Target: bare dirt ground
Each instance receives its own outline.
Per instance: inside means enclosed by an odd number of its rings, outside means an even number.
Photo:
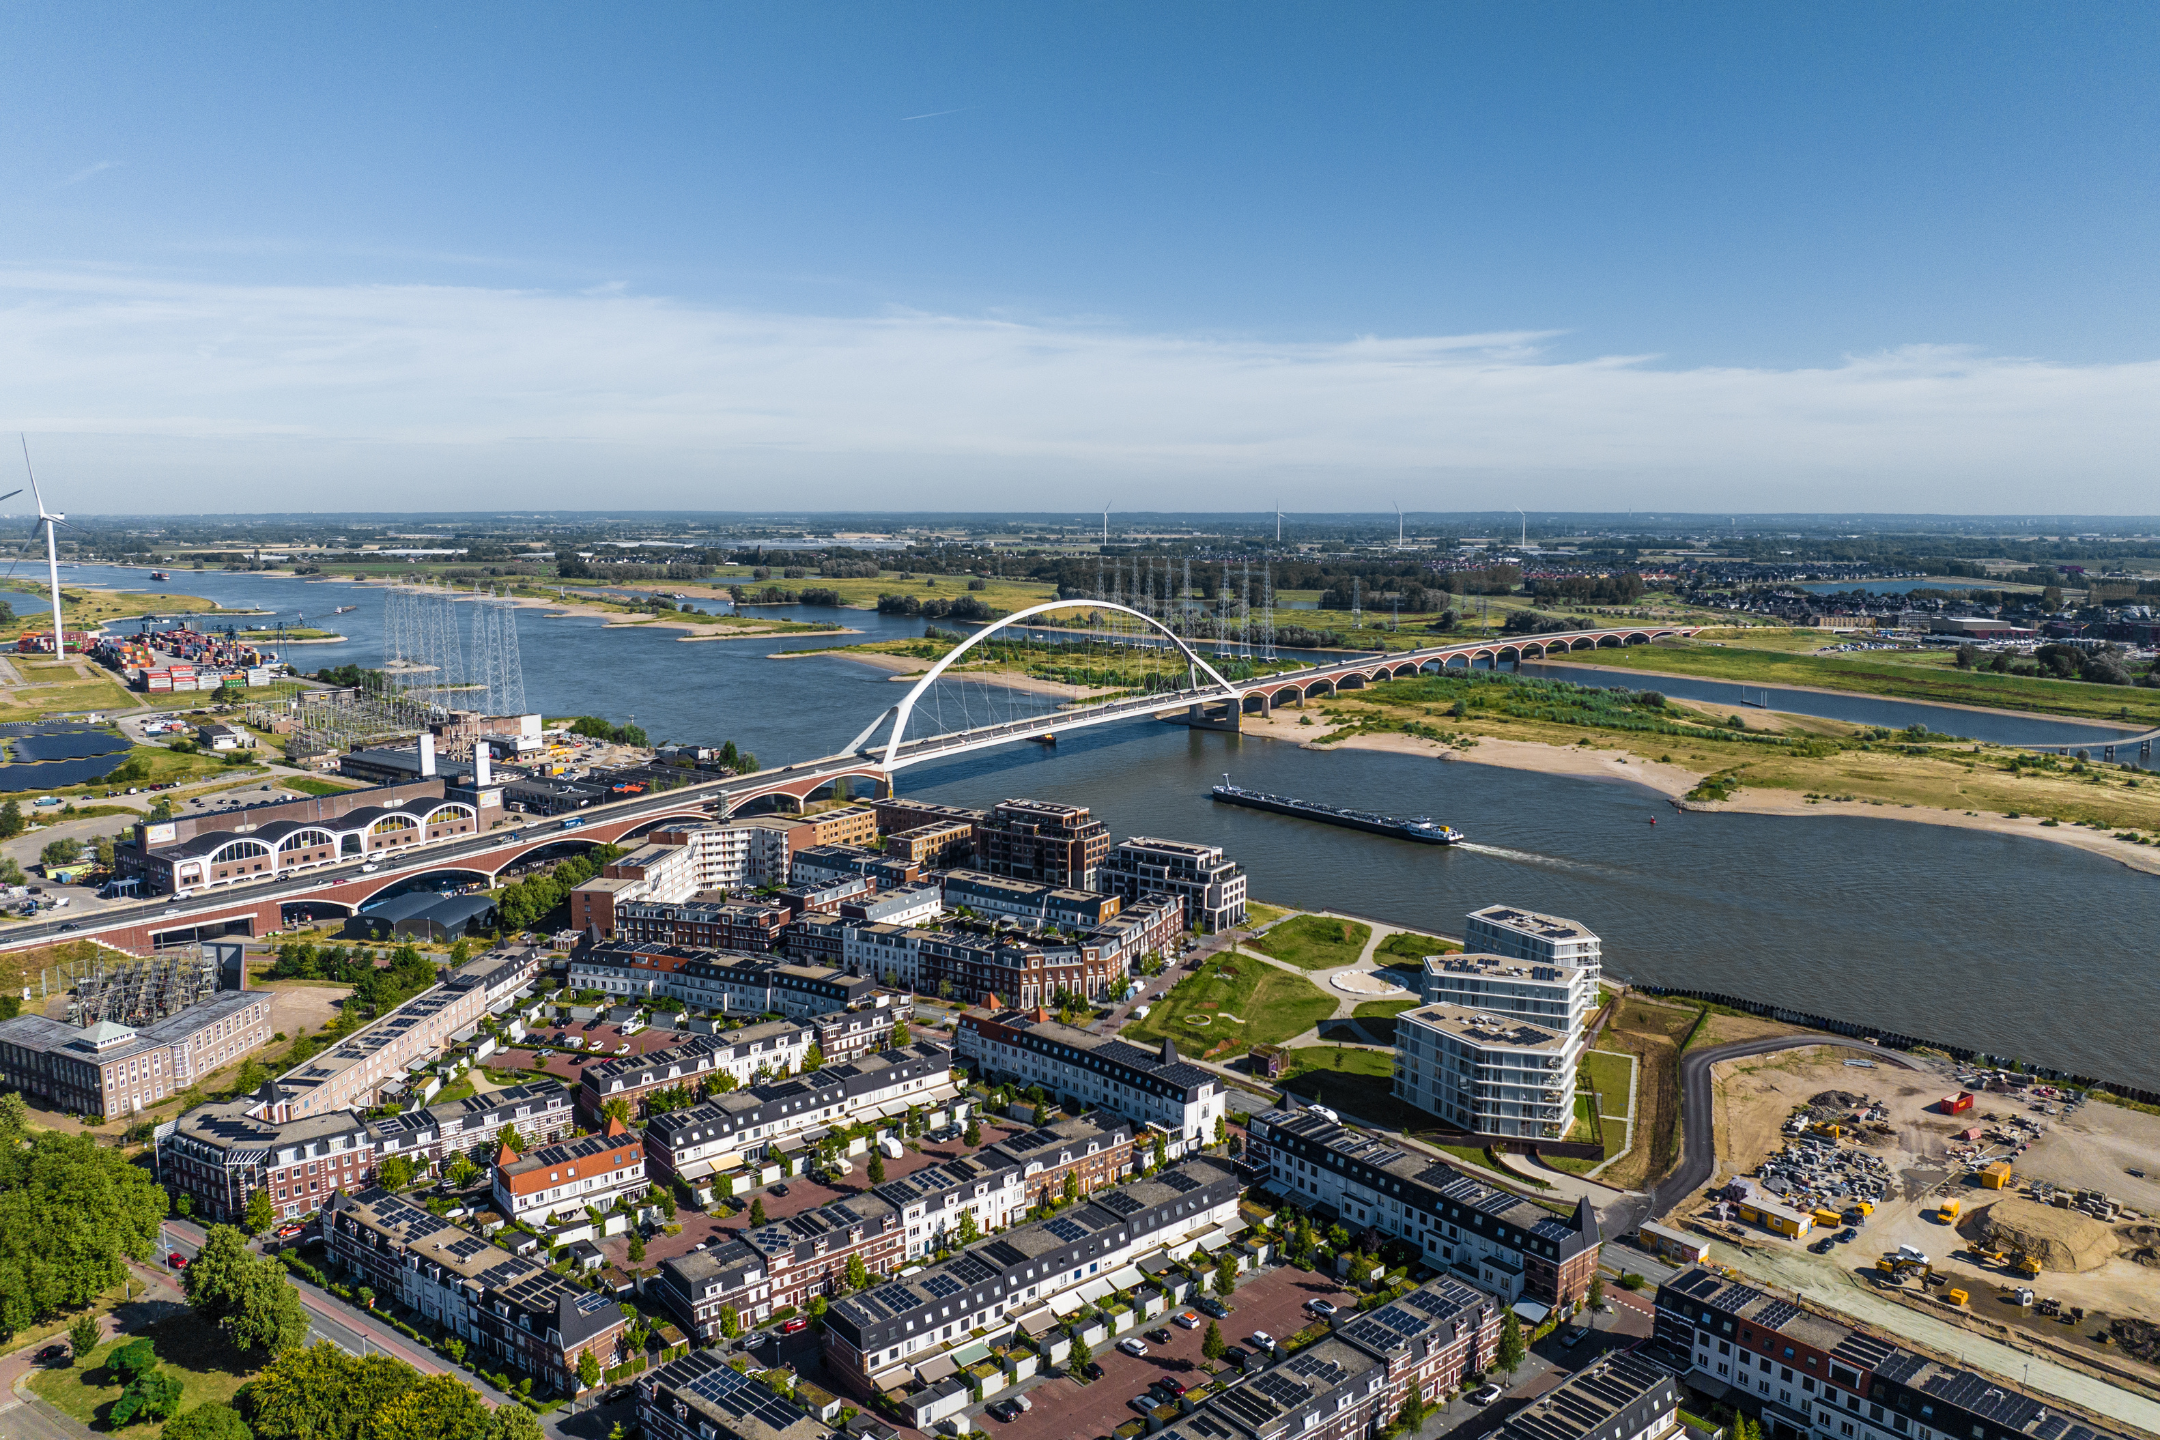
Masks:
[[[2160,1214],[2160,1117],[2097,1101],[2082,1106],[2073,1114],[2050,1120],[2051,1129],[2018,1162],[2017,1178],[2047,1180],[2063,1186],[2101,1190],[2149,1217]],[[2132,1169],[2144,1172],[2144,1179],[2127,1174]],[[2160,1289],[2160,1275],[2153,1280]]]
[[[338,1004],[350,993],[351,987],[327,982],[289,981],[267,982],[250,977],[250,988],[267,991],[272,994],[271,1015],[273,1032],[281,1031],[289,1037],[296,1037],[305,1031],[316,1031],[336,1017]]]
[[[1890,1162],[1894,1171],[1916,1165],[1939,1170],[1947,1167],[1948,1138],[1961,1125],[1945,1116],[1931,1116],[1925,1109],[1942,1094],[1941,1082],[1882,1064],[1870,1069],[1846,1064],[1853,1053],[1838,1047],[1811,1048],[1725,1062],[1713,1067],[1718,1155],[1724,1173],[1747,1174],[1786,1143],[1781,1128],[1794,1109],[1827,1090],[1865,1095],[1886,1104],[1894,1135],[1885,1142],[1863,1147]],[[1713,1016],[1710,1023],[1744,1024],[1740,1017]],[[1744,1034],[1720,1035],[1720,1040],[1750,1038]]]
[[[1744,1015],[1713,1014],[1707,1017],[1691,1048],[1712,1047],[1728,1043],[1771,1036],[1807,1033],[1806,1028],[1773,1019]]]
[[[1615,1015],[1599,1040],[1599,1049],[1635,1055],[1638,1065],[1636,1143],[1599,1177],[1604,1183],[1638,1190],[1664,1176],[1678,1158],[1680,1139],[1677,1085],[1677,1045],[1693,1023],[1695,1011],[1655,1002],[1632,994],[1620,998]]]

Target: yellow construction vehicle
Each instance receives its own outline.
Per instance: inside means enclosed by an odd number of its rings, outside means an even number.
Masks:
[[[2043,1268],[2036,1257],[2021,1252],[2012,1258],[2010,1268],[2017,1274],[2028,1277],[2037,1277]]]
[[[1937,1217],[1942,1223],[1954,1225],[1960,1214],[1961,1208],[1961,1200],[1953,1197],[1944,1199],[1938,1204]]]
[[[1888,1277],[1892,1283],[1902,1285],[1909,1279],[1918,1277],[1923,1280],[1932,1273],[1932,1266],[1924,1262],[1905,1256],[1886,1254],[1876,1261],[1876,1268],[1881,1275]]]
[[[1841,1129],[1838,1124],[1827,1122],[1818,1122],[1809,1126],[1809,1133],[1827,1138],[1836,1141],[1841,1139]]]

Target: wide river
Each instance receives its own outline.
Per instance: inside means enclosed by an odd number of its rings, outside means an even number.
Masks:
[[[2153,878],[2063,845],[1842,813],[1791,817],[1680,813],[1640,786],[1365,751],[1327,751],[1142,722],[1069,734],[1055,750],[1025,744],[900,773],[904,791],[974,806],[1021,794],[1090,805],[1118,836],[1139,832],[1221,844],[1248,869],[1255,898],[1345,911],[1453,934],[1474,907],[1503,902],[1571,915],[1603,935],[1607,967],[1621,977],[1755,997],[2159,1089],[2160,1060],[2142,1016],[2160,1012],[2160,886]],[[551,715],[592,713],[640,723],[655,740],[735,741],[768,764],[832,753],[903,692],[882,672],[842,659],[767,660],[774,649],[831,646],[834,638],[677,643],[671,630],[602,630],[600,620],[519,616],[528,705]],[[256,575],[176,571],[169,589],[337,628],[350,643],[292,648],[300,667],[380,663],[380,590]],[[1215,804],[1206,791],[1226,771],[1242,784],[1400,813],[1428,813],[1468,833],[1471,843],[1446,850]],[[773,612],[840,623],[877,635],[919,635],[921,624],[855,610]],[[152,591],[145,571],[87,566],[65,569],[62,581]],[[1985,716],[1903,704],[1941,731],[1978,734]],[[1860,698],[1795,694],[1791,707]]]

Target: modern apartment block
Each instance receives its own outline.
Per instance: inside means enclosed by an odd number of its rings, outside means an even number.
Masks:
[[[1226,1086],[1218,1077],[1180,1060],[1173,1042],[1165,1041],[1160,1053],[1059,1023],[1039,1009],[994,1011],[970,1009],[960,1015],[955,1040],[955,1055],[973,1063],[982,1075],[1042,1086],[1051,1094],[1102,1108],[1166,1132],[1172,1153],[1211,1143],[1226,1111]]]
[[[325,1216],[324,1235],[330,1263],[386,1298],[392,1298],[464,1340],[484,1367],[506,1369],[533,1376],[545,1390],[569,1396],[583,1392],[576,1368],[588,1351],[603,1368],[617,1364],[628,1322],[611,1293],[591,1291],[531,1260],[515,1256],[381,1188],[369,1188],[354,1196],[339,1198]]]
[[[1078,929],[1098,927],[1122,907],[1118,897],[1091,890],[1075,889],[1046,882],[1009,878],[994,874],[963,869],[946,872],[941,878],[945,907],[955,910],[965,909],[982,914],[1014,918],[1035,925],[1050,925]]]
[[[614,996],[638,999],[672,998],[702,1009],[737,1015],[777,1014],[796,1019],[848,1009],[884,1009],[905,998],[880,993],[876,976],[849,973],[837,967],[801,964],[770,954],[626,942],[590,946],[578,952],[569,963],[569,983],[576,989],[597,989]]]
[[[588,1206],[605,1211],[622,1195],[642,1195],[647,1187],[644,1141],[617,1120],[609,1121],[605,1132],[545,1146],[521,1158],[506,1149],[497,1161],[492,1192],[498,1213],[514,1221],[538,1225],[561,1213],[579,1214]]]
[[[1053,1297],[1124,1270],[1130,1261],[1161,1249],[1178,1256],[1235,1219],[1241,1184],[1228,1166],[1197,1158],[1145,1179],[1099,1193],[1048,1221],[1018,1227],[976,1245],[947,1262],[836,1301],[827,1309],[824,1356],[828,1372],[860,1394],[873,1394],[930,1353],[975,1331],[999,1328],[1047,1308]]]
[[[975,825],[977,867],[992,874],[1077,890],[1100,890],[1099,873],[1112,845],[1106,825],[1092,817],[1087,807],[1024,799],[1011,799],[997,805]]]
[[[1466,917],[1465,952],[1494,954],[1519,960],[1582,968],[1594,982],[1601,973],[1601,938],[1580,923],[1560,917],[1503,905],[1494,905],[1472,912]]]
[[[1569,1217],[1480,1182],[1443,1163],[1412,1155],[1347,1129],[1312,1109],[1273,1110],[1251,1118],[1248,1159],[1263,1173],[1266,1188],[1353,1228],[1366,1227],[1417,1246],[1428,1262],[1512,1303],[1521,1298],[1556,1307],[1584,1297],[1596,1268],[1601,1238],[1596,1215],[1583,1200]]]
[[[807,1075],[719,1095],[693,1107],[654,1115],[644,1131],[654,1171],[661,1178],[695,1182],[802,1143],[808,1136],[837,1124],[902,1115],[912,1106],[936,1107],[954,1097],[950,1052],[938,1045],[916,1044],[825,1067]]]
[[[1503,1440],[1672,1440],[1681,1434],[1679,1383],[1671,1370],[1627,1351],[1605,1355],[1512,1415],[1499,1433]]]
[[[870,801],[880,830],[891,836],[925,827],[950,828],[964,826],[969,830],[969,846],[955,858],[954,863],[973,857],[972,839],[974,828],[985,818],[986,812],[973,808],[953,806],[911,798],[895,796]]]
[[[1577,1042],[1569,1033],[1506,1016],[1449,1004],[1430,1004],[1396,1016],[1397,1055],[1393,1091],[1396,1097],[1465,1131],[1481,1135],[1564,1140],[1574,1118]]]
[[[1915,1353],[1788,1294],[1730,1279],[1720,1271],[1697,1266],[1660,1285],[1656,1296],[1655,1335],[1689,1357],[1688,1378],[1755,1413],[1773,1440],[2126,1440],[2132,1432],[2081,1414],[2055,1397],[2037,1397],[2013,1382]]]
[[[1419,994],[1425,1004],[1441,1003],[1514,1017],[1577,1038],[1597,1005],[1597,986],[1591,972],[1579,966],[1531,962],[1492,954],[1432,954],[1423,960]]]
[[[936,821],[889,832],[885,838],[887,855],[927,870],[972,864],[974,853],[974,824],[972,819]]]
[[[244,990],[223,991],[196,1005],[138,1028],[102,1020],[84,1028],[41,1015],[20,1015],[0,1023],[0,1084],[38,1097],[70,1113],[107,1119],[133,1114],[167,1098],[218,1069],[249,1054],[270,1040],[270,993]]]
[[[1181,898],[1190,921],[1211,933],[1245,922],[1247,879],[1238,864],[1225,858],[1221,847],[1147,837],[1132,837],[1118,844],[1110,853],[1102,872],[1103,887],[1131,903],[1149,895],[1174,895]]]

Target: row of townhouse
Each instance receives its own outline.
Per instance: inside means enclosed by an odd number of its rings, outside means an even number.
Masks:
[[[0,1023],[0,1084],[38,1097],[67,1112],[107,1119],[133,1114],[162,1101],[261,1047],[271,1039],[270,994],[239,989],[217,993],[200,1003],[138,1028],[102,1020],[83,1028],[43,1015],[20,1015]]]
[[[372,1120],[347,1110],[292,1119],[278,1081],[268,1082],[250,1098],[202,1106],[183,1115],[159,1136],[154,1154],[158,1182],[173,1193],[190,1195],[195,1214],[213,1221],[238,1221],[253,1191],[268,1190],[278,1216],[289,1221],[316,1212],[337,1192],[351,1193],[374,1182],[381,1161],[399,1155],[424,1165],[439,1165],[458,1152],[483,1163],[494,1155],[504,1128],[514,1129],[527,1146],[555,1140],[572,1128],[571,1092],[551,1084],[526,1085]]]
[[[939,1045],[919,1043],[884,1051],[793,1078],[723,1094],[688,1109],[674,1110],[650,1118],[644,1136],[656,1178],[693,1183],[794,1146],[808,1146],[835,1126],[903,1114],[911,1107],[940,1105],[955,1096],[950,1052]]]
[[[932,929],[895,923],[837,924],[842,949],[837,962],[852,972],[879,978],[892,988],[954,996],[969,1004],[989,1003],[991,995],[1029,1006],[1053,1003],[1060,990],[1094,1000],[1123,993],[1138,962],[1152,952],[1174,957],[1182,946],[1187,920],[1181,899],[1154,894],[1121,906],[1078,937],[952,919]]]
[[[642,1114],[650,1093],[686,1085],[697,1089],[725,1074],[740,1086],[796,1072],[816,1040],[816,1032],[807,1025],[785,1021],[773,1021],[705,1036],[696,1036],[662,1050],[589,1064],[581,1072],[576,1101],[577,1112],[596,1125],[610,1099],[628,1100],[635,1115]]]
[[[1081,1196],[1129,1178],[1140,1161],[1132,1125],[1100,1111],[1060,1120],[888,1182],[874,1193],[897,1207],[905,1226],[904,1258],[912,1260],[949,1246],[962,1229],[962,1215],[971,1215],[977,1234],[991,1234],[1019,1221],[1047,1198],[1062,1196],[1068,1175]]]
[[[844,1010],[889,1009],[908,998],[881,991],[875,977],[836,966],[799,963],[768,953],[677,946],[643,941],[622,941],[585,946],[569,961],[568,978],[571,989],[594,989],[625,1000],[672,998],[697,1008],[732,1015],[778,1014],[794,1020]]]
[[[852,1261],[859,1260],[870,1277],[887,1277],[903,1262],[904,1242],[901,1217],[895,1207],[875,1193],[855,1196],[724,1239],[708,1248],[663,1262],[656,1287],[658,1299],[698,1343],[716,1343],[724,1332],[723,1311],[732,1311],[745,1326],[755,1326],[783,1307],[805,1308],[814,1296],[840,1293]]]
[[[717,1351],[695,1351],[639,1377],[636,1384],[638,1426],[646,1440],[828,1440],[832,1432],[817,1417],[793,1402],[778,1395],[757,1376],[735,1370]]]
[[[2130,1432],[2083,1418],[2053,1397],[2042,1399],[2003,1379],[1926,1357],[1803,1303],[1799,1297],[1731,1279],[1721,1271],[1696,1266],[1661,1284],[1656,1297],[1655,1335],[1688,1358],[1687,1379],[1699,1389],[1757,1412],[1771,1440],[2126,1440]]]
[[[1408,1292],[1381,1309],[1340,1319],[1328,1335],[1268,1367],[1242,1376],[1226,1390],[1194,1405],[1157,1434],[1177,1440],[1361,1440],[1392,1422],[1412,1393],[1437,1401],[1471,1372],[1491,1363],[1500,1336],[1502,1307],[1488,1294],[1445,1277]]]
[[[451,972],[443,982],[408,1000],[339,1043],[278,1077],[290,1119],[372,1106],[384,1084],[402,1076],[408,1068],[431,1057],[538,976],[542,953],[537,947],[492,951]]]
[[[970,1009],[959,1016],[954,1052],[985,1077],[1013,1080],[1089,1106],[1103,1108],[1165,1132],[1174,1153],[1213,1142],[1226,1114],[1227,1087],[1221,1079],[1180,1059],[1173,1042],[1166,1039],[1159,1053],[1057,1022],[1042,1007],[996,1011]]]
[[[1586,1198],[1569,1217],[1474,1179],[1444,1163],[1414,1155],[1348,1129],[1314,1108],[1273,1109],[1250,1120],[1247,1162],[1262,1175],[1265,1187],[1321,1215],[1331,1215],[1354,1232],[1365,1230],[1415,1245],[1434,1268],[1450,1270],[1511,1303],[1522,1299],[1562,1307],[1584,1297],[1598,1264],[1601,1232]]]
[[[628,1321],[611,1294],[591,1291],[529,1259],[519,1257],[378,1187],[338,1198],[325,1214],[324,1233],[328,1258],[334,1267],[463,1339],[478,1364],[532,1375],[543,1388],[565,1396],[582,1393],[576,1367],[587,1352],[605,1368],[618,1362]]]
[[[1194,1158],[1152,1177],[1100,1192],[1049,1220],[1014,1228],[973,1246],[948,1261],[837,1300],[827,1309],[823,1353],[828,1373],[858,1394],[874,1394],[951,1342],[979,1330],[1007,1330],[1067,1291],[1122,1273],[1131,1261],[1161,1250],[1182,1255],[1207,1236],[1235,1222],[1241,1183],[1226,1165]]]
[[[497,1212],[510,1220],[538,1226],[561,1214],[575,1214],[588,1208],[605,1211],[623,1196],[642,1196],[647,1188],[647,1160],[642,1138],[618,1120],[610,1119],[601,1134],[582,1136],[545,1146],[522,1156],[506,1145],[497,1154],[492,1190]]]

